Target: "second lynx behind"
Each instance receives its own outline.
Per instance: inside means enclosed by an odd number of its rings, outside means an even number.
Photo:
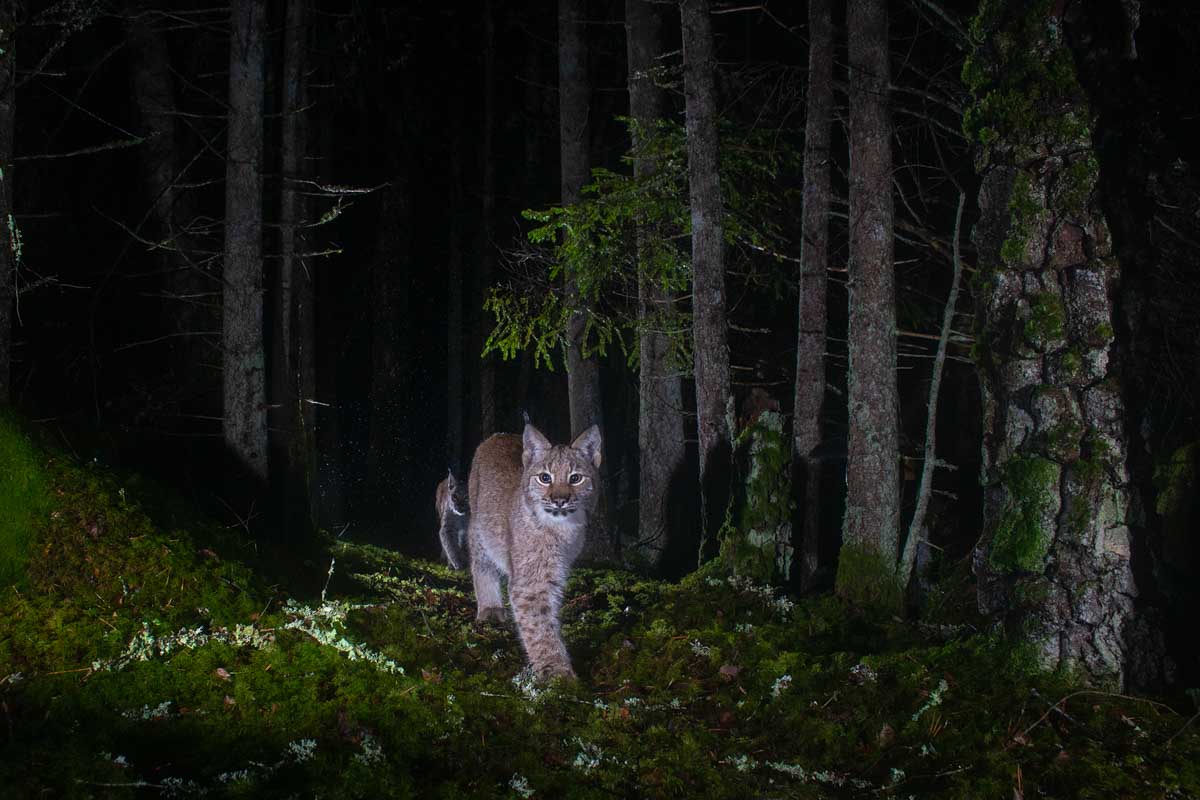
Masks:
[[[470,560],[479,620],[505,620],[500,578],[507,576],[510,603],[527,659],[539,677],[575,676],[560,631],[559,614],[569,567],[582,550],[590,516],[596,504],[601,456],[601,435],[594,425],[568,446],[552,445],[533,425],[526,425],[523,435],[497,434],[484,441],[475,453],[468,481],[471,513],[468,533]]]

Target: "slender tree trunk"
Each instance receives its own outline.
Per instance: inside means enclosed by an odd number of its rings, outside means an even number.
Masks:
[[[638,412],[639,476],[639,512],[636,556],[653,568],[658,567],[670,537],[668,497],[671,484],[685,468],[685,439],[681,380],[678,368],[670,363],[670,337],[661,329],[664,321],[673,317],[675,300],[648,271],[650,232],[640,225],[638,230],[639,352],[639,408]],[[655,5],[647,0],[625,0],[630,115],[635,122],[633,147],[636,153],[643,144],[639,129],[648,131],[665,112],[665,93],[657,87],[650,73],[661,48],[661,17]],[[634,161],[634,175],[647,178],[657,169],[653,159],[641,157]]]
[[[228,147],[226,170],[225,244],[223,321],[224,439],[250,473],[266,481],[268,454],[263,335],[262,198],[261,162],[263,146],[265,0],[235,0],[231,9]]]
[[[166,301],[162,305],[165,327],[173,335],[170,357],[164,360],[179,372],[175,384],[183,387],[185,405],[194,413],[204,410],[204,400],[215,401],[215,385],[206,383],[207,371],[201,367],[206,357],[211,358],[216,321],[214,311],[218,283],[191,259],[196,244],[185,228],[195,217],[190,194],[176,187],[183,177],[178,151],[175,96],[165,35],[152,26],[150,13],[131,3],[127,9],[126,25],[130,44],[130,69],[132,92],[147,139],[140,149],[143,181],[151,208],[151,236],[161,242],[162,288]]]
[[[793,463],[801,495],[799,581],[802,589],[810,588],[818,565],[819,525],[821,502],[821,462],[812,454],[822,440],[821,416],[825,397],[826,376],[824,354],[826,349],[827,323],[826,295],[829,236],[831,137],[833,101],[833,30],[831,0],[809,0],[809,72],[805,135],[801,257],[798,310],[798,327],[793,426]]]
[[[401,165],[401,174],[382,191],[377,247],[371,266],[371,338],[372,360],[370,399],[370,423],[367,458],[369,479],[374,502],[385,505],[394,500],[403,465],[411,459],[410,449],[404,446],[404,424],[407,399],[405,390],[408,305],[410,301],[408,276],[409,236],[409,209],[407,178]]]
[[[590,175],[590,87],[588,71],[588,52],[584,28],[585,0],[558,0],[560,172],[561,201],[564,206],[577,203]],[[572,438],[595,424],[604,430],[598,361],[584,352],[585,333],[589,315],[574,275],[568,272],[565,278],[566,302],[572,310],[567,333],[567,367],[568,401]],[[602,491],[586,542],[584,558],[609,559],[613,553],[607,491]],[[606,476],[612,473],[607,457],[610,448],[603,446],[602,470]]]
[[[723,204],[718,167],[718,139],[712,28],[708,0],[681,0],[681,9],[692,249],[694,365],[698,431],[701,496],[702,560],[723,519],[730,487],[732,397],[730,390],[730,370],[723,251]]]
[[[1003,619],[1013,633],[1034,645],[1046,667],[1071,667],[1098,684],[1113,686],[1157,673],[1162,653],[1161,640],[1137,609],[1139,593],[1132,570],[1126,415],[1114,350],[1114,294],[1121,274],[1097,192],[1098,170],[1091,134],[1092,114],[1061,31],[1063,20],[1030,17],[1024,3],[1008,1],[984,8],[975,22],[983,34],[966,68],[977,101],[967,118],[982,149],[975,162],[981,171],[980,217],[973,231],[981,273],[976,354],[983,386],[984,436],[984,530],[974,556],[980,608]],[[1012,96],[1026,99],[1021,115],[997,113]]]
[[[280,255],[273,294],[275,326],[271,367],[271,395],[273,412],[271,417],[272,463],[281,491],[285,535],[305,536],[312,526],[312,482],[315,469],[315,408],[306,401],[315,398],[315,359],[314,294],[311,274],[299,256],[300,226],[304,220],[304,196],[298,183],[303,174],[307,137],[305,118],[307,43],[306,0],[287,0],[284,35],[283,98],[281,136]]]
[[[884,583],[894,576],[898,551],[900,497],[896,352],[891,132],[887,93],[890,81],[887,0],[849,0],[847,15],[850,101],[849,124],[850,158],[849,190],[850,238],[849,266],[848,383],[849,422],[846,513],[837,584],[840,593],[863,601],[882,592],[881,601],[894,602],[899,595]]]
[[[579,202],[581,190],[590,177],[589,141],[590,93],[584,20],[584,0],[558,0],[561,203],[565,206]],[[585,299],[581,298],[575,277],[568,273],[566,279],[567,304],[574,310],[568,323],[567,342],[567,370],[571,433],[574,437],[594,424],[603,426],[600,391],[599,366],[595,359],[584,354],[584,336],[588,318]]]
[[[0,405],[11,403],[11,353],[16,295],[16,272],[20,249],[13,213],[12,169],[14,140],[16,43],[15,39],[16,3],[5,0],[0,3]]]
[[[479,357],[490,331],[488,316],[481,310],[483,300],[490,288],[495,266],[495,196],[496,192],[494,130],[496,123],[495,8],[492,0],[485,0],[484,17],[484,109],[481,142],[482,181],[481,194],[482,238],[477,276],[478,300],[476,316],[477,323],[476,356],[478,368],[477,396],[479,408],[480,441],[496,431],[495,369],[494,356]]]
[[[449,157],[449,195],[450,221],[447,245],[447,368],[447,412],[446,451],[447,465],[459,475],[463,475],[464,419],[464,344],[467,334],[464,324],[463,240],[464,228],[461,218],[464,200],[461,148],[464,138],[458,133],[462,128],[463,111],[460,93],[451,99],[451,126],[453,131]]]

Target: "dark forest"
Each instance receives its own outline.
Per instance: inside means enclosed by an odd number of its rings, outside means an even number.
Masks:
[[[1200,797],[1200,656],[1193,617],[1200,604],[1200,102],[1200,10],[1181,0],[823,0],[741,3],[677,0],[401,3],[236,0],[228,7],[132,0],[0,1],[0,601],[0,776],[19,796],[656,797]],[[511,521],[512,564],[481,544],[495,474],[472,454],[495,433],[515,434],[515,492],[567,493],[568,473],[538,463],[544,442],[575,445],[568,503],[581,503],[579,553],[549,521],[549,590],[515,556],[527,531]],[[544,622],[571,661],[542,670],[532,631]],[[492,557],[515,619],[484,603]],[[532,590],[549,619],[529,621],[517,600]]]

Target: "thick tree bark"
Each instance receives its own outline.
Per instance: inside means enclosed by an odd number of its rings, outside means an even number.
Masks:
[[[285,534],[305,536],[312,527],[312,483],[315,472],[315,407],[307,401],[315,397],[315,341],[313,280],[308,267],[299,256],[300,226],[304,221],[304,196],[298,183],[303,176],[307,137],[305,119],[307,43],[306,0],[288,0],[285,19],[283,65],[283,112],[281,130],[280,256],[273,289],[275,331],[272,341],[271,380],[271,402],[272,469],[280,489]]]
[[[496,125],[496,71],[495,10],[492,0],[485,0],[484,17],[484,63],[483,88],[484,102],[481,144],[482,181],[481,194],[482,237],[479,268],[477,274],[478,301],[476,319],[476,354],[481,353],[490,332],[490,319],[482,310],[482,303],[490,288],[496,260],[495,225],[495,194],[496,190],[494,132]],[[496,431],[495,356],[477,356],[478,371],[476,391],[479,410],[479,441]]]
[[[803,590],[810,586],[818,566],[818,542],[821,499],[821,462],[812,454],[822,440],[821,416],[824,403],[826,382],[825,361],[827,317],[826,296],[829,236],[831,137],[833,101],[833,30],[831,0],[809,0],[809,63],[805,135],[801,259],[799,282],[797,351],[793,425],[793,465],[801,496],[800,515],[799,582]]]
[[[223,307],[223,334],[224,436],[226,444],[251,473],[265,481],[268,474],[268,452],[263,339],[262,186],[261,162],[263,146],[265,1],[261,0],[235,0],[231,8],[228,147],[226,164],[225,251]]]
[[[151,237],[162,243],[158,251],[162,267],[163,325],[171,334],[171,356],[164,361],[179,372],[175,384],[183,386],[185,408],[196,414],[216,405],[216,388],[203,364],[219,360],[215,338],[218,283],[193,257],[197,244],[186,228],[196,217],[191,195],[177,186],[186,180],[178,148],[175,96],[167,43],[164,33],[153,26],[153,13],[130,3],[125,23],[129,38],[131,89],[147,139],[140,149],[143,182],[151,208]]]
[[[581,190],[590,177],[589,141],[590,91],[588,71],[588,53],[584,28],[584,0],[558,0],[560,157],[561,201],[564,206],[579,202]],[[581,298],[575,276],[568,272],[566,279],[567,303],[573,311],[568,324],[567,339],[567,362],[568,396],[572,436],[578,435],[594,424],[603,428],[598,362],[583,351],[585,329],[588,319],[585,300]]]
[[[898,397],[896,379],[896,352],[891,133],[888,93],[890,79],[887,0],[849,0],[847,15],[850,101],[849,122],[849,211],[848,416],[849,420],[846,509],[838,579],[838,590],[850,596],[875,595],[878,580],[894,573],[898,553],[899,503]]]
[[[1162,646],[1136,610],[1138,591],[1132,570],[1125,409],[1115,362],[1113,298],[1120,271],[1097,195],[1098,168],[1090,136],[1091,112],[1056,21],[1032,17],[1022,2],[989,3],[974,23],[985,32],[965,71],[978,101],[967,116],[970,131],[982,146],[976,163],[981,173],[980,218],[973,231],[984,288],[978,298],[979,343],[976,349],[984,394],[984,531],[974,556],[980,608],[1005,620],[1012,632],[1035,645],[1046,667],[1072,667],[1096,683],[1119,686],[1158,661]],[[1020,114],[1006,113],[1012,98],[1024,98]]]
[[[675,297],[647,272],[649,233],[641,226],[638,231],[639,351],[639,400],[638,423],[639,464],[639,510],[636,556],[652,568],[659,566],[670,537],[669,522],[672,517],[668,504],[671,485],[685,469],[685,438],[681,379],[678,368],[669,362],[670,338],[661,328],[663,321],[674,316]],[[650,75],[660,51],[662,19],[655,5],[647,0],[625,0],[630,115],[635,122],[634,151],[643,144],[638,137],[638,127],[646,131],[665,114],[665,95]],[[634,176],[647,178],[657,169],[652,159],[642,157],[634,161]]]
[[[15,2],[0,2],[0,405],[11,403],[11,354],[16,296],[16,272],[19,247],[13,212],[12,169],[14,140],[16,43],[15,39],[16,7]]]
[[[680,3],[683,47],[690,208],[692,229],[694,373],[695,377],[701,494],[701,560],[722,522],[729,493],[731,449],[730,371],[723,250],[723,204],[718,167],[718,138],[712,28],[708,0],[684,0]]]

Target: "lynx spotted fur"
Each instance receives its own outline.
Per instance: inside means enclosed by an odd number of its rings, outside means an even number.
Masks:
[[[469,477],[470,514],[468,529],[470,563],[477,603],[477,620],[504,620],[506,616],[501,593],[501,577],[507,577],[509,601],[528,661],[539,677],[575,677],[561,632],[559,617],[565,583],[571,565],[583,548],[589,516],[593,513],[600,487],[601,435],[594,425],[567,446],[553,445],[533,425],[526,424],[523,435],[497,434],[484,441],[475,453]]]

